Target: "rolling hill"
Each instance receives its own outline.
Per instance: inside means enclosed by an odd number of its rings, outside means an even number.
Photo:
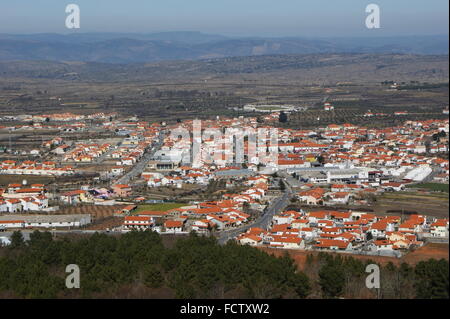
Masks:
[[[14,35],[0,34],[0,61],[29,60],[64,61],[75,61],[125,64],[174,60],[199,60],[203,59],[248,56],[298,54],[352,53],[403,54],[448,54],[448,36],[429,36],[378,38],[330,38],[326,39],[296,38],[233,38],[196,32],[168,32],[166,33],[142,34],[99,33],[76,33],[67,35],[55,34]]]

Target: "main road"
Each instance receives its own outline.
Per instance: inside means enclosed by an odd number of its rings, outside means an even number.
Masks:
[[[162,130],[158,140],[155,144],[153,144],[150,152],[146,152],[140,160],[132,167],[130,171],[125,174],[115,181],[114,184],[127,184],[134,178],[142,173],[145,169],[148,163],[152,158],[156,152],[160,149],[163,143],[165,132]]]
[[[237,228],[217,233],[219,244],[225,244],[227,241],[236,237],[250,228],[255,227],[264,229],[268,229],[273,216],[286,208],[293,194],[291,187],[288,183],[283,183],[286,187],[282,195],[276,198],[251,224],[247,224]],[[66,230],[47,229],[54,235],[72,233],[84,234],[103,233],[112,235],[122,233],[119,231],[74,229]],[[29,236],[32,230],[21,230],[25,240],[29,240]],[[4,232],[0,232],[0,236],[9,237],[13,234],[10,230]]]
[[[246,231],[250,228],[256,227],[264,229],[268,229],[270,223],[274,215],[282,211],[288,205],[293,193],[292,189],[288,183],[284,183],[285,187],[284,193],[280,196],[275,199],[256,219],[253,223],[249,224],[236,228],[218,233],[218,244],[225,244],[227,241],[236,237],[240,234]]]

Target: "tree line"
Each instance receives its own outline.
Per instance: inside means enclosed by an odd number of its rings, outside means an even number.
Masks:
[[[363,287],[366,275],[365,266],[372,261],[363,262],[352,257],[344,257],[323,253],[316,256],[309,255],[303,271],[299,270],[293,260],[286,254],[278,258],[259,249],[230,242],[225,245],[219,245],[214,237],[197,236],[194,232],[187,237],[178,238],[169,246],[158,233],[147,231],[134,231],[117,236],[96,233],[90,236],[54,239],[50,233],[36,231],[30,234],[30,239],[25,242],[20,232],[14,232],[9,246],[0,248],[0,298],[93,298],[97,297],[118,298],[134,297],[207,298],[332,298],[344,297],[359,298],[378,296],[384,298],[448,298],[448,260],[432,260],[418,263],[415,267],[404,264],[398,267],[391,264],[382,267],[381,276],[382,288],[375,292]],[[65,266],[76,263],[80,269],[80,289],[68,289],[65,285]]]

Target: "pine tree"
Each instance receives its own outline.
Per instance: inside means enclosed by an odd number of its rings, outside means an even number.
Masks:
[[[19,248],[25,246],[25,243],[24,238],[21,232],[22,231],[15,231],[11,236],[11,243],[9,247],[12,249],[17,248]]]

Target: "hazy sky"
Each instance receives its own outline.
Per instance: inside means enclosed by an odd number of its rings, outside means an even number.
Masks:
[[[228,35],[285,36],[359,36],[363,35],[384,36],[405,35],[448,34],[448,20],[449,0],[443,0],[256,0],[80,0],[0,0],[0,33],[26,33],[49,32],[65,33],[80,32],[141,32],[145,33],[165,31],[198,31]],[[65,29],[65,6],[71,3],[79,5],[81,13],[81,28],[77,30]],[[365,29],[366,16],[365,7],[370,3],[378,4],[381,9],[381,29]]]

